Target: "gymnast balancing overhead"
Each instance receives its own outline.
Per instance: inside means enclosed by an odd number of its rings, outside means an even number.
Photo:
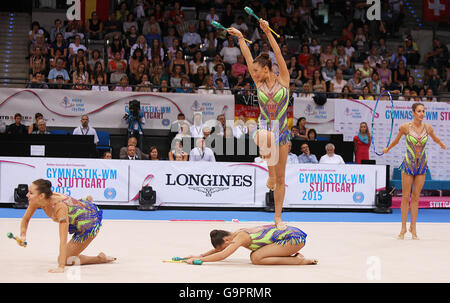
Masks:
[[[94,239],[100,230],[102,218],[102,212],[92,201],[92,197],[88,196],[79,200],[70,197],[59,193],[53,193],[51,189],[51,182],[43,179],[38,179],[31,183],[27,197],[29,201],[29,205],[21,221],[20,228],[20,242],[25,244],[28,225],[30,220],[37,208],[42,208],[47,215],[55,222],[59,224],[59,233],[60,243],[59,248],[58,267],[54,269],[50,269],[49,272],[54,273],[63,273],[66,265],[71,265],[74,261],[77,265],[94,264],[99,264],[112,262],[116,259],[108,256],[101,252],[96,256],[85,256],[81,254],[85,249]],[[67,243],[67,237],[68,233],[74,234],[71,240]],[[78,257],[79,263],[73,259],[72,257]]]
[[[260,110],[260,114],[258,126],[258,130],[254,135],[254,139],[260,150],[261,154],[267,161],[269,172],[269,177],[267,183],[269,189],[274,191],[275,209],[275,225],[280,229],[286,228],[286,224],[282,222],[281,216],[285,192],[285,173],[286,163],[289,151],[289,147],[286,143],[292,138],[288,129],[287,112],[289,100],[289,91],[290,75],[280,49],[268,26],[268,22],[260,18],[259,22],[261,28],[267,36],[275,55],[279,70],[279,77],[272,70],[272,61],[267,54],[262,54],[253,59],[248,47],[241,32],[232,27],[227,30],[230,35],[238,37],[239,45],[247,64],[249,72],[257,88],[257,92]]]
[[[425,106],[421,103],[414,103],[412,106],[413,118],[413,122],[404,123],[400,126],[398,135],[395,139],[388,147],[383,149],[383,153],[388,153],[390,149],[397,145],[402,136],[405,135],[406,143],[406,152],[405,157],[400,167],[402,183],[402,191],[401,214],[402,224],[400,233],[397,239],[403,239],[407,229],[406,225],[409,209],[409,202],[411,197],[411,214],[410,231],[412,235],[412,239],[418,239],[416,227],[420,194],[424,184],[428,168],[427,163],[427,157],[425,147],[429,135],[444,151],[446,147],[442,142],[435,134],[432,126],[423,122],[425,115]]]
[[[283,230],[278,229],[275,225],[267,225],[257,227],[240,229],[235,232],[230,232],[222,230],[214,230],[210,232],[210,236],[213,249],[199,256],[190,256],[186,257],[186,263],[193,264],[194,260],[199,260],[203,262],[215,262],[223,260],[235,252],[240,247],[244,247],[252,251],[250,255],[251,262],[256,265],[314,265],[319,262],[315,259],[307,259],[298,252],[304,247],[307,235],[302,231],[296,227],[288,226]]]

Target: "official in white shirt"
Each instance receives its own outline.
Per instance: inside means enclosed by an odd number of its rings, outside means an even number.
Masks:
[[[195,113],[193,119],[194,121],[192,126],[190,126],[190,132],[192,137],[197,138],[202,138],[203,136],[203,128],[204,126],[202,122],[202,114],[200,113]]]
[[[189,161],[201,161],[212,162],[216,162],[215,158],[214,153],[211,149],[205,146],[205,141],[203,138],[199,138],[196,142],[196,147],[194,147],[191,151],[189,155]]]
[[[89,118],[87,115],[83,115],[81,118],[81,126],[78,127],[73,130],[73,135],[93,135],[94,137],[94,143],[97,144],[99,140],[95,129],[91,127],[89,127]]]
[[[341,156],[334,153],[335,149],[335,147],[332,143],[328,143],[325,148],[327,153],[323,156],[320,159],[319,163],[322,164],[346,164]]]
[[[298,160],[298,156],[296,154],[292,153],[291,154],[292,143],[293,142],[289,141],[287,143],[289,147],[289,151],[287,161],[286,163],[288,164],[292,164],[299,163]]]

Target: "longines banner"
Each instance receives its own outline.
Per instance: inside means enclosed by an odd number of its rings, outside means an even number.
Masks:
[[[14,123],[14,113],[21,113],[24,118],[22,123],[28,125],[32,123],[36,112],[42,113],[49,127],[75,127],[79,125],[81,115],[88,114],[90,118],[90,124],[96,128],[127,128],[126,122],[122,118],[128,111],[129,101],[135,99],[140,101],[141,109],[145,119],[144,129],[168,129],[173,121],[177,120],[178,113],[183,112],[187,120],[192,123],[194,113],[201,112],[203,122],[216,119],[219,114],[224,114],[227,120],[234,120],[234,96],[195,94],[126,92],[107,92],[66,90],[1,88],[0,93],[0,124],[9,124]]]
[[[143,186],[151,186],[156,192],[156,205],[170,206],[227,207],[265,207],[265,195],[268,191],[266,184],[268,176],[267,166],[262,163],[196,162],[144,161],[89,159],[77,159],[0,157],[0,203],[14,203],[14,189],[19,184],[29,184],[36,179],[43,178],[52,181],[52,191],[80,198],[91,194],[97,204],[104,205],[137,205],[139,201],[139,192]],[[285,206],[296,208],[373,208],[376,191],[385,188],[386,167],[381,165],[362,166],[358,165],[318,165],[292,164],[286,168],[286,189]]]

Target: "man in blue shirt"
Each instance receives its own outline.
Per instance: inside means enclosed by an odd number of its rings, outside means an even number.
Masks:
[[[310,153],[309,147],[307,143],[303,143],[301,146],[301,150],[303,153],[299,156],[298,157],[298,162],[301,163],[313,163],[317,164],[318,162],[318,161],[315,155]]]
[[[56,67],[50,70],[50,71],[48,75],[48,79],[49,83],[54,84],[56,83],[56,79],[58,75],[62,75],[64,79],[64,83],[67,84],[69,83],[70,78],[68,73],[66,69],[64,69],[64,61],[62,58],[58,58],[56,62]]]

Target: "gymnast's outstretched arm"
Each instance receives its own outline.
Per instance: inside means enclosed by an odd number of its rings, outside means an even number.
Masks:
[[[405,123],[400,126],[399,131],[396,137],[387,148],[383,148],[383,153],[385,153],[385,154],[389,152],[389,150],[396,146],[399,142],[401,138],[403,135],[408,133],[407,127],[407,123]]]

